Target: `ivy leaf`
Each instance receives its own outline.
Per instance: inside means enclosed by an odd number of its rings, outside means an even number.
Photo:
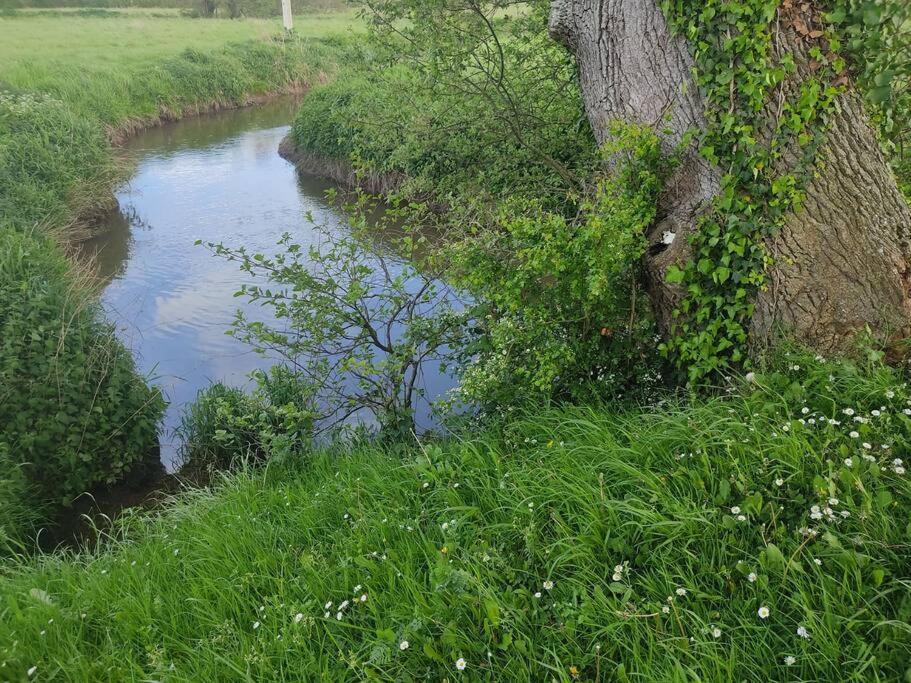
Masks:
[[[671,265],[666,272],[666,281],[671,284],[678,284],[683,282],[685,273],[679,268],[675,265]]]

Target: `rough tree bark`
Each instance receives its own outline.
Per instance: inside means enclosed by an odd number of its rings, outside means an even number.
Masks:
[[[789,215],[784,226],[767,245],[774,262],[766,289],[757,295],[751,333],[755,345],[772,343],[782,331],[824,353],[847,351],[856,333],[868,327],[886,343],[910,335],[911,320],[911,210],[901,194],[856,93],[849,91],[840,97],[803,208]],[[677,148],[688,129],[705,129],[704,103],[691,74],[694,64],[686,40],[672,34],[656,0],[557,0],[551,3],[550,34],[574,52],[579,65],[581,86],[589,119],[599,142],[603,142],[613,120],[653,125],[667,153]],[[665,282],[665,272],[671,264],[683,265],[689,258],[687,237],[719,188],[720,170],[702,159],[693,145],[686,153],[659,200],[659,218],[648,234],[650,248],[645,258],[646,283],[660,327],[667,333],[681,291]],[[785,9],[779,18],[774,49],[793,53],[798,64],[798,77],[810,73],[807,39],[795,30]],[[676,235],[670,246],[663,243],[666,232]],[[771,122],[775,107],[771,104],[764,116]]]

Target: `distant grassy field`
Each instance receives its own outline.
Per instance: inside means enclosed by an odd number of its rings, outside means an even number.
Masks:
[[[0,18],[0,80],[16,87],[28,88],[36,71],[49,71],[59,64],[95,69],[141,67],[156,59],[176,55],[188,48],[202,51],[216,49],[233,42],[266,38],[279,32],[282,26],[279,19],[251,19],[237,20],[191,19],[167,15],[174,10],[105,10],[118,16],[90,16],[72,12],[49,13],[35,12]],[[295,30],[302,37],[324,37],[346,34],[358,24],[351,12],[302,16],[296,17]]]

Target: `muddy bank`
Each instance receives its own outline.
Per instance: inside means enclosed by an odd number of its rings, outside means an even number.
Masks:
[[[295,165],[298,171],[308,175],[330,179],[337,184],[349,189],[360,189],[372,195],[384,195],[394,192],[400,188],[406,179],[403,173],[368,173],[358,172],[348,160],[323,156],[298,148],[289,134],[281,141],[278,150],[280,156]]]

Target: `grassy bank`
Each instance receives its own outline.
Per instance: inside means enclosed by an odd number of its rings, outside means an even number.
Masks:
[[[364,446],[349,454],[300,454],[301,467],[229,474],[218,489],[185,493],[161,518],[132,517],[95,552],[49,557],[5,569],[1,583],[0,660],[14,679],[36,666],[35,677],[59,680],[230,680],[443,680],[752,680],[761,674],[771,680],[904,680],[911,660],[908,515],[911,505],[906,446],[911,430],[907,390],[892,373],[791,358],[789,370],[761,374],[726,398],[666,404],[657,410],[576,409],[538,412],[468,441],[384,450]]]
[[[345,43],[328,27],[328,37],[265,38],[232,43],[243,32],[255,33],[265,28],[261,22],[197,22],[189,19],[143,18],[131,29],[133,18],[0,18],[0,131],[0,321],[0,459],[4,472],[0,490],[5,500],[0,521],[0,545],[24,540],[46,514],[85,491],[115,482],[142,459],[157,457],[156,425],[163,409],[161,396],[137,374],[131,357],[104,319],[89,280],[71,271],[61,246],[84,234],[79,221],[110,201],[112,187],[120,176],[111,141],[138,128],[211,108],[239,106],[266,94],[304,89],[311,83],[329,78]],[[97,41],[98,36],[130,34],[134,37],[125,43]],[[200,48],[178,50],[182,40]],[[80,27],[91,34],[78,41]],[[41,43],[53,46],[41,56]],[[11,38],[28,34],[25,43]],[[66,41],[66,51],[52,47]]]

